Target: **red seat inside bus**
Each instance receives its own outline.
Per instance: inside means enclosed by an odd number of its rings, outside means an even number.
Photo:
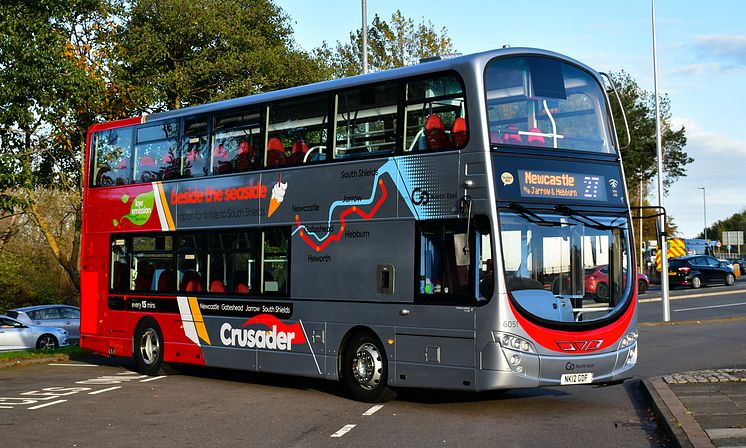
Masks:
[[[427,117],[425,125],[425,130],[424,132],[428,149],[439,149],[447,147],[450,143],[445,131],[445,127],[442,120],[438,115],[433,114]]]
[[[241,141],[238,147],[237,159],[237,163],[238,169],[242,171],[257,168],[257,162],[256,153],[253,149],[251,145],[248,141]]]
[[[267,147],[267,166],[276,166],[285,164],[287,161],[285,150],[280,139],[275,137],[269,139]]]
[[[162,271],[158,278],[157,291],[161,292],[168,291],[172,290],[173,280],[173,271],[169,269]]]
[[[209,291],[210,292],[226,292],[226,289],[224,283],[220,280],[212,280],[210,284]]]
[[[291,152],[291,162],[294,164],[298,164],[303,163],[305,156],[308,151],[308,145],[302,140],[298,140],[293,144]]]
[[[183,275],[181,283],[179,289],[180,292],[202,292],[201,278],[198,272],[194,271],[186,271]]]
[[[464,118],[458,117],[454,121],[451,135],[455,146],[460,147],[464,146],[467,140],[467,132],[466,121]]]

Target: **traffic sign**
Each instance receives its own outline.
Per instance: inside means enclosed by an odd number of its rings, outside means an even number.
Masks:
[[[722,239],[724,244],[733,245],[740,245],[744,244],[744,231],[724,231],[722,234]]]

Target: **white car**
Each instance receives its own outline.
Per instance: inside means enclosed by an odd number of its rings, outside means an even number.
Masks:
[[[18,308],[4,312],[7,316],[17,320],[27,325],[45,326],[62,328],[68,331],[68,336],[70,344],[77,344],[80,337],[79,331],[80,323],[80,309],[74,306],[51,304],[49,305],[40,305]]]
[[[68,346],[68,332],[62,328],[30,325],[28,325],[4,315],[0,315],[0,351],[6,351],[32,349],[51,349]]]

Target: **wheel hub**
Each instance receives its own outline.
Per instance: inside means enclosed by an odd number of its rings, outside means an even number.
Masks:
[[[352,368],[353,374],[356,380],[361,387],[367,390],[373,390],[380,382],[383,369],[383,364],[380,353],[376,347],[370,343],[366,343],[358,348],[352,361]]]
[[[143,360],[147,365],[151,365],[157,361],[159,357],[160,349],[158,335],[152,328],[149,328],[144,331],[140,341],[140,351]]]

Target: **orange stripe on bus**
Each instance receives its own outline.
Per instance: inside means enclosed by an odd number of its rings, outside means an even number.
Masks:
[[[202,316],[199,307],[198,301],[196,297],[188,297],[190,307],[192,314],[193,321],[197,330],[198,336],[205,342],[209,345],[212,345]]]
[[[170,231],[174,231],[175,227],[168,203],[165,194],[163,187],[161,182],[157,182],[159,197],[164,214],[166,218],[167,224]]]

